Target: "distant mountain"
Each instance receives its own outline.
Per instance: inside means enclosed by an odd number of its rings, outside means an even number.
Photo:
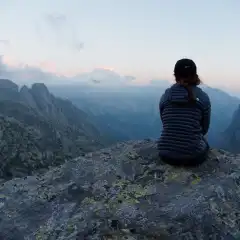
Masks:
[[[228,127],[225,131],[221,140],[222,148],[226,149],[234,153],[239,153],[240,151],[240,104],[234,113],[231,121]]]
[[[55,97],[50,93],[45,85],[40,83],[33,84],[31,88],[24,86],[19,89],[17,85],[11,81],[6,79],[0,79],[0,159],[1,163],[0,168],[0,177],[9,178],[23,175],[27,172],[28,174],[37,169],[41,168],[45,168],[51,165],[57,165],[69,159],[87,152],[101,148],[107,144],[107,138],[103,136],[91,121],[88,115],[73,105],[70,101]]]
[[[227,129],[229,125],[232,120],[232,117],[235,111],[240,103],[240,99],[236,97],[231,96],[225,92],[221,90],[216,88],[212,88],[205,86],[203,86],[204,92],[205,90],[208,94],[211,100],[212,106],[212,117],[210,129],[208,134],[208,138],[211,144],[215,147],[223,147],[225,143],[223,144],[221,139],[224,135],[225,130]],[[225,148],[226,150],[230,150],[229,148]]]
[[[75,105],[89,114],[92,118],[98,127],[109,134],[118,141],[133,140],[140,140],[146,138],[158,138],[160,135],[162,127],[158,108],[159,100],[161,96],[170,83],[163,81],[159,84],[153,80],[153,84],[146,86],[131,86],[106,88],[88,87],[76,87],[79,85],[65,86],[62,88],[59,86],[55,88],[51,87],[52,91],[71,100]],[[202,88],[209,94],[212,104],[212,116],[210,129],[208,135],[208,139],[211,146],[218,147],[221,145],[220,141],[226,128],[228,127],[234,113],[240,102],[239,98],[233,97],[221,90],[203,85]]]
[[[66,84],[79,84],[89,86],[94,86],[100,88],[105,87],[117,86],[121,86],[129,83],[135,79],[135,77],[133,76],[123,76],[109,69],[99,68],[95,68],[94,70],[90,72],[86,72],[79,74],[76,75],[70,78],[69,77],[67,81],[64,81],[68,83]]]

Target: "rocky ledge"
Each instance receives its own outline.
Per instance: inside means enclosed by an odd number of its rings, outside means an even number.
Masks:
[[[155,142],[150,140],[122,143],[110,148],[86,155],[70,161],[59,167],[53,168],[43,175],[15,179],[5,182],[0,189],[0,239],[14,240],[33,239],[41,240],[54,239],[70,240],[131,239],[175,239],[179,240],[184,239],[239,239],[240,223],[240,155],[235,155],[219,150],[211,150],[208,161],[200,167],[186,169],[169,166],[159,161]]]

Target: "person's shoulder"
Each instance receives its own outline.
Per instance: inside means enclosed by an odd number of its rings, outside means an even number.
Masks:
[[[172,88],[176,87],[176,84],[172,84],[172,85],[165,89],[164,94],[169,94]]]
[[[210,103],[210,99],[209,96],[201,87],[197,86],[196,85],[196,89],[198,97],[205,103],[208,104]]]
[[[164,94],[168,94],[170,91],[171,87],[169,87],[165,89]]]
[[[169,91],[170,91],[170,87],[166,88],[164,91],[163,89],[162,97],[166,95],[168,95]]]
[[[168,99],[171,87],[167,87],[169,88],[166,88],[161,96],[160,100],[160,104],[163,104],[166,100],[167,102],[167,98]]]

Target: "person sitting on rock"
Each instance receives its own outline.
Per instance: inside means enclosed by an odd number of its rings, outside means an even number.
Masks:
[[[198,76],[196,64],[190,59],[181,59],[175,64],[174,73],[176,83],[166,90],[162,96],[159,103],[160,117],[163,125],[163,129],[158,144],[159,154],[162,160],[167,163],[173,165],[185,165],[192,166],[201,164],[206,160],[209,150],[209,146],[204,136],[206,135],[209,129],[211,112],[211,105],[209,97],[202,89],[198,87],[201,82]]]

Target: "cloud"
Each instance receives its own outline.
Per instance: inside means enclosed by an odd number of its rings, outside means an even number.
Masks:
[[[132,81],[136,79],[136,77],[132,76],[127,76],[129,75],[125,76],[125,77],[128,81]]]
[[[77,32],[74,27],[74,24],[71,24],[69,20],[65,14],[59,13],[51,13],[44,16],[45,24],[47,24],[47,26],[51,28],[51,33],[55,34],[56,42],[56,44],[68,45],[71,49],[78,52],[82,50],[84,47],[84,42],[79,39]],[[39,33],[39,24],[36,24],[36,31],[38,35]],[[51,34],[46,34],[47,38]]]
[[[82,42],[77,43],[75,44],[75,48],[76,50],[81,51],[84,47],[84,43]]]
[[[35,21],[34,25],[34,29],[36,34],[37,39],[41,41],[41,42],[45,40],[44,37],[43,31],[42,27],[39,22]]]
[[[45,23],[48,28],[44,30],[49,30],[50,27],[50,32],[46,32],[46,37],[48,37],[54,34],[56,38],[56,43],[57,43],[61,42],[58,40],[64,40],[64,38],[66,38],[68,34],[66,31],[69,28],[66,28],[67,21],[67,17],[63,14],[57,13],[53,13],[49,14],[46,14],[44,17]]]
[[[67,78],[63,76],[58,76],[52,73],[42,70],[41,68],[22,64],[15,64],[12,66],[8,63],[6,63],[6,57],[2,56],[0,56],[0,78],[10,79],[18,84],[31,84],[35,82],[56,83],[64,81],[66,81]],[[47,63],[41,63],[46,66],[46,65],[50,68],[52,67],[51,64]]]
[[[8,40],[4,40],[0,39],[0,44],[6,45],[10,45],[10,41]]]
[[[135,77],[131,76],[123,76],[109,69],[97,68],[90,72],[86,72],[75,75],[71,77],[56,75],[56,67],[54,62],[44,61],[38,63],[37,65],[33,66],[16,62],[13,58],[4,56],[0,56],[0,78],[10,79],[20,85],[24,84],[29,85],[36,82],[42,82],[48,84],[81,84],[90,86],[92,85],[96,85],[100,87],[108,87],[125,86],[132,82]]]
[[[7,65],[2,63],[4,62],[2,61],[3,57],[4,56],[0,55],[0,74],[7,71]]]
[[[67,19],[66,15],[58,13],[50,13],[52,14],[48,14],[45,16],[45,20],[46,20],[48,24],[54,28],[60,28],[65,24],[66,24]]]
[[[101,81],[93,79],[92,78],[92,82],[96,84],[102,83],[101,82]]]
[[[107,87],[121,86],[125,86],[131,83],[134,78],[135,80],[135,77],[131,76],[124,76],[117,73],[111,69],[109,68],[103,67],[105,68],[96,68],[91,72],[82,73],[77,75],[72,78],[71,79],[72,82],[77,83],[81,82],[92,85],[91,84]]]

